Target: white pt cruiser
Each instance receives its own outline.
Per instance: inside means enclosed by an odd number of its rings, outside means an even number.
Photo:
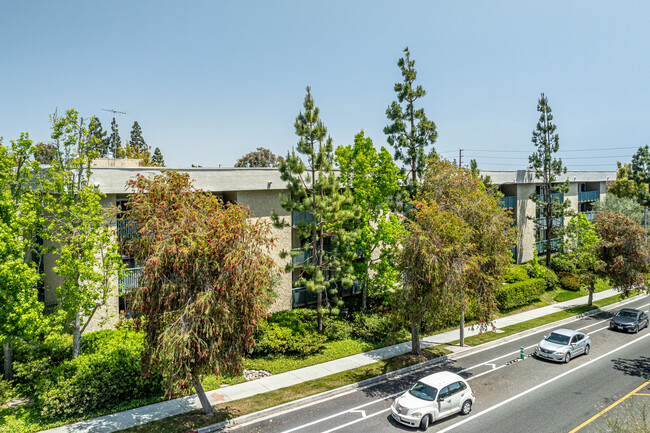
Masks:
[[[457,374],[449,372],[439,372],[425,377],[416,382],[408,391],[394,400],[391,410],[393,418],[400,423],[413,427],[420,427],[424,430],[437,420],[459,412],[464,415],[469,413],[475,398],[467,382]]]

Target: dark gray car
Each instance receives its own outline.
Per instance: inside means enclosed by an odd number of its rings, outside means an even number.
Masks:
[[[636,333],[641,329],[648,326],[648,315],[641,310],[631,309],[626,309],[624,308],[617,312],[615,316],[610,320],[609,328],[628,331]]]
[[[540,358],[554,361],[567,362],[572,358],[578,355],[583,354],[587,355],[590,351],[591,341],[588,335],[574,330],[560,328],[552,332],[541,341],[535,348],[535,355]]]

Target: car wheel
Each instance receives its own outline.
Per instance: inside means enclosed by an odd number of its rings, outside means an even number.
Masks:
[[[472,404],[471,400],[466,400],[463,404],[461,409],[461,413],[462,415],[466,415],[470,413]]]
[[[421,430],[425,431],[426,430],[427,430],[430,424],[430,417],[429,415],[425,415],[422,419],[420,425]]]
[[[564,358],[564,362],[567,363],[570,361],[571,357],[571,356],[570,352],[567,352]]]
[[[634,328],[633,332],[636,334],[637,332],[638,334],[639,328],[637,324]]]
[[[585,346],[584,355],[588,355],[590,350],[590,345],[587,345]]]

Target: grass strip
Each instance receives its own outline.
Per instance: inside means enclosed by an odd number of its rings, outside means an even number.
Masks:
[[[448,349],[440,347],[423,348],[423,356],[419,357],[408,354],[401,355],[364,366],[280,389],[242,399],[220,404],[214,407],[220,412],[213,416],[205,416],[202,411],[195,411],[180,415],[166,418],[126,429],[120,431],[126,433],[144,433],[154,431],[160,433],[175,433],[187,431],[280,405],[285,403],[361,381],[394,371],[451,353]]]

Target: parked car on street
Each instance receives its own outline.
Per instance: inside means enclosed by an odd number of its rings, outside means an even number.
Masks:
[[[591,341],[588,335],[574,330],[561,328],[553,331],[541,341],[536,346],[534,353],[538,358],[568,363],[572,357],[582,354],[586,355],[590,352]]]
[[[609,325],[610,329],[615,329],[633,332],[636,333],[641,329],[648,327],[648,315],[640,310],[624,308],[617,312],[612,318]]]
[[[475,398],[468,383],[460,376],[451,372],[438,372],[423,378],[416,382],[406,393],[395,399],[391,408],[392,416],[396,421],[411,427],[419,427],[424,430],[437,420],[459,412],[464,415],[469,413]]]

